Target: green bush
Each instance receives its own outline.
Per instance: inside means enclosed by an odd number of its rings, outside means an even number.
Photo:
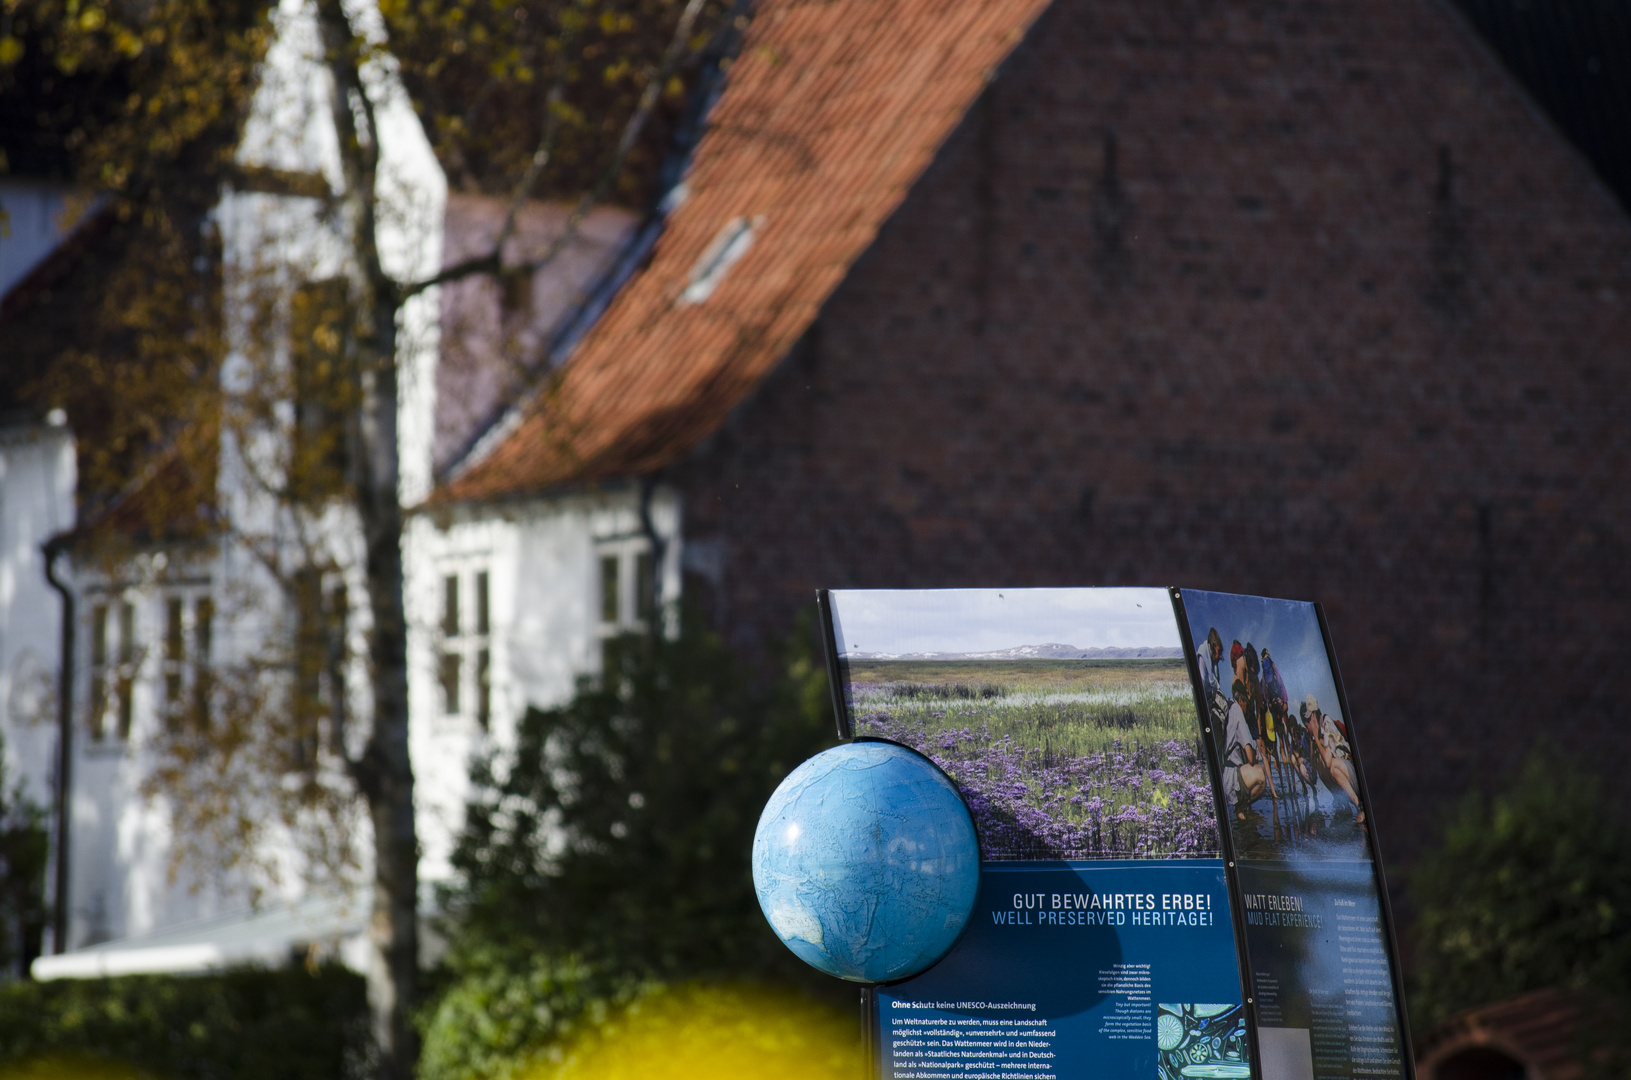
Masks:
[[[619,1008],[655,987],[636,978],[595,971],[574,960],[553,960],[543,955],[472,947],[460,956],[453,979],[422,1018],[423,1044],[418,1073],[425,1080],[459,1079],[504,1080],[528,1068],[538,1051],[603,1022]]]
[[[198,976],[134,976],[99,980],[19,981],[0,984],[0,1076],[26,1063],[87,1059],[128,1065],[146,1075],[171,1080],[302,1080],[362,1076],[368,1067],[368,1018],[363,978],[334,965],[311,972],[299,967],[277,970],[244,969]]]
[[[0,739],[0,972],[25,975],[33,958],[38,955],[49,912],[45,897],[45,882],[49,861],[49,840],[46,811],[29,800],[20,783],[10,783],[4,761],[4,742]]]
[[[1512,789],[1492,799],[1470,794],[1447,827],[1440,848],[1423,858],[1408,879],[1417,911],[1411,936],[1415,949],[1409,997],[1413,1026],[1420,1033],[1458,1011],[1541,988],[1558,987],[1597,991],[1594,997],[1624,997],[1631,968],[1631,833],[1593,771],[1543,750],[1536,752]]]
[[[630,637],[608,652],[613,669],[561,708],[529,712],[521,723],[514,752],[477,767],[465,832],[455,850],[456,885],[442,894],[451,946],[442,989],[423,1015],[422,1080],[471,1080],[504,1075],[580,1021],[594,1019],[653,985],[702,979],[773,982],[819,994],[836,992],[794,958],[767,927],[753,894],[749,856],[753,832],[766,799],[791,768],[835,740],[825,673],[808,649],[790,649],[780,657],[774,679],[757,679],[716,635],[688,620],[676,640]]]

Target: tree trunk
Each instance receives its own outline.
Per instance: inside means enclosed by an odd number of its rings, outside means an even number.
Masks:
[[[419,282],[397,283],[383,271],[377,242],[379,131],[361,73],[367,44],[355,36],[340,0],[316,0],[327,64],[334,81],[331,108],[345,180],[344,197],[356,266],[359,333],[355,371],[364,389],[363,404],[354,419],[352,446],[360,451],[353,470],[357,506],[366,542],[366,577],[372,621],[369,656],[374,718],[366,750],[353,769],[372,823],[375,865],[371,939],[375,949],[368,986],[383,1080],[410,1080],[417,1060],[417,1038],[410,1019],[415,1001],[418,960],[417,855],[409,729],[402,511],[399,487],[397,320],[403,302],[427,288],[477,273],[500,274],[503,248],[520,208],[550,156],[552,124],[548,124],[532,165],[516,190],[503,232],[489,254],[449,267]],[[543,266],[564,251],[585,215],[607,194],[681,60],[706,0],[687,0],[670,42],[623,130],[610,165],[572,211],[565,231],[528,270]],[[661,575],[661,548],[653,532],[655,574]]]
[[[362,771],[373,832],[375,869],[371,937],[375,950],[368,983],[383,1080],[409,1080],[417,1057],[416,1035],[409,1020],[415,999],[418,962],[417,905],[417,845],[413,795],[414,779],[409,749],[408,692],[402,544],[403,518],[398,489],[397,372],[394,361],[395,311],[389,304],[376,304],[376,333],[380,340],[369,408],[372,429],[366,436],[369,484],[358,494],[367,546],[366,572],[373,625],[369,647],[374,719]]]
[[[409,738],[409,712],[398,423],[397,319],[403,295],[383,268],[377,243],[379,132],[361,74],[363,43],[355,37],[340,0],[318,0],[318,15],[334,91],[330,102],[345,179],[344,201],[357,273],[355,288],[358,334],[355,372],[363,391],[353,439],[355,500],[366,545],[366,583],[372,619],[368,651],[373,716],[367,746],[353,770],[368,807],[373,836],[374,894],[369,931],[373,950],[368,982],[381,1080],[411,1080],[417,1058],[417,1039],[410,1019],[416,998],[418,965],[417,848]]]

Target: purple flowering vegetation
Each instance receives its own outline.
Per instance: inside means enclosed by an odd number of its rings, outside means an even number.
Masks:
[[[857,735],[886,738],[917,748],[943,769],[960,788],[974,818],[984,858],[993,860],[1217,857],[1220,847],[1216,815],[1188,679],[1182,661],[1081,662],[1035,661],[1025,663],[875,661],[851,666],[846,688]]]

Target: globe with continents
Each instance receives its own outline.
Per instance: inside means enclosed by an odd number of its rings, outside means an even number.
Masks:
[[[758,823],[751,859],[758,900],[773,930],[795,954],[821,971],[855,982],[880,983],[906,978],[929,968],[951,948],[971,914],[979,879],[979,852],[974,826],[963,800],[944,774],[923,756],[898,744],[861,740],[826,750],[798,766],[773,793]]]

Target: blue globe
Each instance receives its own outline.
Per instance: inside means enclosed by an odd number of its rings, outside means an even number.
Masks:
[[[780,785],[767,804],[757,827],[751,859],[758,901],[773,930],[794,953],[819,970],[852,982],[877,983],[903,979],[928,969],[952,947],[973,909],[979,878],[979,852],[974,826],[963,800],[944,774],[922,755],[893,743],[862,741],[831,748],[802,763]]]

